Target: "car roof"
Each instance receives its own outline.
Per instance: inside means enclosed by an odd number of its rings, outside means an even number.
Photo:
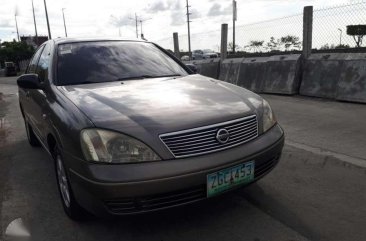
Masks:
[[[93,42],[110,41],[123,41],[142,42],[150,42],[140,39],[133,39],[119,38],[115,38],[111,37],[113,38],[58,38],[50,40],[52,41],[57,45],[69,43],[89,42]]]

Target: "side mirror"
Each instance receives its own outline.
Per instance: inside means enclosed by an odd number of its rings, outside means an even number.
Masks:
[[[39,81],[39,78],[37,74],[22,74],[17,80],[17,84],[20,88],[31,89],[41,89],[43,88]]]
[[[186,65],[195,75],[197,72],[197,67],[193,64],[186,64]]]

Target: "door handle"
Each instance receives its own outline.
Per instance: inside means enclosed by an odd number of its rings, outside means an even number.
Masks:
[[[30,98],[30,92],[28,91],[26,91],[26,97],[29,98]]]

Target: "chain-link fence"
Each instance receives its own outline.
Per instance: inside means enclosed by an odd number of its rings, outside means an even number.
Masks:
[[[287,16],[280,18],[240,26],[236,26],[236,40],[235,47],[237,51],[254,52],[286,51],[295,50],[301,50],[302,46],[303,24],[303,14],[297,14],[295,15]],[[229,44],[228,48],[230,52],[233,49],[232,34],[229,34]],[[232,29],[228,32],[231,33]]]
[[[264,52],[301,51],[303,38],[303,13],[250,24],[237,26],[236,29],[235,48],[237,52],[245,52],[249,53]],[[324,49],[345,48],[366,47],[366,40],[361,43],[362,35],[352,36],[347,34],[347,26],[352,25],[366,25],[366,0],[357,0],[349,4],[341,5],[318,9],[314,9],[313,16],[313,38],[312,45],[313,49]],[[216,52],[220,52],[220,45],[221,33],[218,25],[218,30],[208,32],[191,34],[191,41],[192,51],[196,49],[211,49]],[[181,52],[188,52],[188,38],[186,34],[179,34],[179,44]],[[168,49],[173,50],[173,37],[169,37],[156,42]],[[228,51],[231,52],[233,48],[233,41],[232,28],[228,28]]]
[[[210,49],[216,51],[214,52],[219,52],[220,50],[221,33],[220,30],[216,30],[218,31],[211,31],[203,33],[197,33],[191,34],[191,49],[192,51],[198,49]],[[173,38],[173,34],[171,37],[162,39],[155,41],[158,44],[164,48],[169,49],[173,51],[174,49]],[[188,34],[179,34],[179,43],[180,51],[183,52],[188,52]]]
[[[364,44],[357,47],[358,36],[353,37],[347,34],[347,26],[352,25],[366,25],[366,0],[360,1],[355,1],[351,4],[335,6],[326,8],[319,9],[315,9],[313,15],[313,48],[322,49],[347,48],[361,47],[366,45]]]

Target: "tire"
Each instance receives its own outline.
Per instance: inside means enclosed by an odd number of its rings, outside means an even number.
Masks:
[[[34,133],[32,128],[29,123],[25,120],[25,125],[27,136],[28,141],[31,146],[35,147],[39,147],[40,145],[40,143],[38,139]]]
[[[53,155],[55,166],[57,184],[63,208],[65,212],[69,218],[75,221],[81,221],[86,220],[89,215],[86,210],[79,205],[75,199],[70,185],[67,171],[66,171],[62,155],[58,147],[56,146],[54,152],[53,150]]]

